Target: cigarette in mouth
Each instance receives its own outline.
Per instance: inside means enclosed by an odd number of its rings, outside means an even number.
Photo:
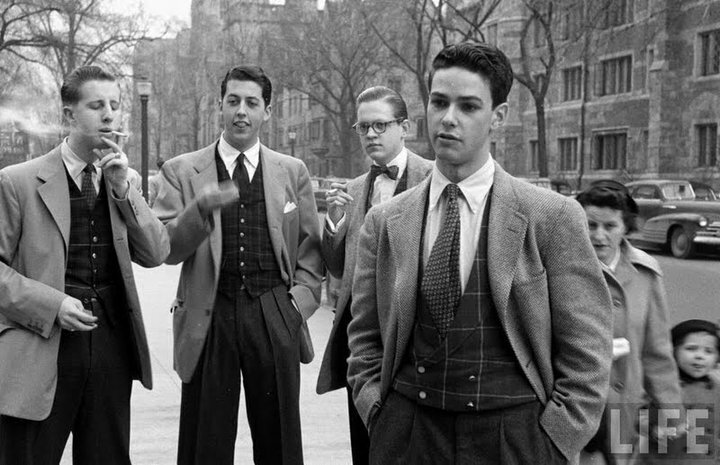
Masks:
[[[116,135],[114,136],[126,138],[129,136],[127,134],[117,131],[111,131],[111,134]]]

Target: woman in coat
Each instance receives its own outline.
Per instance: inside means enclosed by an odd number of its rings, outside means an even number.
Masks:
[[[578,195],[577,200],[585,210],[588,221],[590,240],[600,261],[612,296],[614,324],[613,359],[608,400],[603,420],[597,434],[586,448],[586,452],[594,452],[596,460],[592,461],[590,454],[583,453],[581,461],[587,463],[600,463],[604,461],[611,464],[631,464],[640,453],[638,443],[639,408],[649,400],[652,404],[679,407],[682,403],[678,375],[671,342],[665,292],[661,270],[655,259],[630,245],[625,236],[634,229],[638,208],[624,185],[614,181],[599,181]],[[673,428],[660,428],[652,433],[661,437],[672,434]]]

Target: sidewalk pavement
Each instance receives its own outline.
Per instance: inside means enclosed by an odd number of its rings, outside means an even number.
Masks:
[[[154,387],[151,391],[145,390],[138,381],[133,384],[132,407],[131,442],[130,450],[133,465],[172,465],[176,463],[177,442],[180,406],[181,382],[172,367],[172,317],[169,310],[174,297],[181,267],[164,265],[153,269],[145,269],[135,265],[134,270],[145,321],[153,367]],[[351,464],[349,434],[345,390],[339,390],[319,396],[315,392],[315,386],[325,345],[332,325],[333,311],[325,303],[308,322],[315,349],[315,360],[310,364],[301,366],[301,386],[300,399],[305,465]],[[252,443],[245,415],[244,399],[241,400],[235,458],[235,464],[252,464]],[[60,465],[71,465],[71,441],[69,441]]]

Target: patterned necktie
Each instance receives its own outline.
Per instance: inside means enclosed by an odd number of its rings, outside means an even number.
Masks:
[[[249,184],[250,182],[249,178],[249,174],[246,167],[244,163],[245,155],[242,151],[238,156],[236,160],[236,165],[232,174],[232,178],[236,183],[240,181],[239,176],[242,176],[245,184]]]
[[[81,190],[83,196],[86,200],[88,206],[91,211],[94,207],[95,201],[97,197],[97,193],[92,179],[92,174],[96,172],[93,164],[87,164],[83,169],[83,174]]]
[[[454,318],[461,296],[460,266],[459,262],[460,248],[460,218],[458,204],[459,187],[455,184],[448,184],[443,192],[447,198],[447,207],[443,226],[434,243],[421,283],[421,290],[433,322],[439,332],[441,339],[445,338],[449,327]]]
[[[398,176],[399,170],[398,166],[381,166],[373,164],[371,166],[368,178],[369,178],[369,186],[368,195],[366,201],[366,205],[365,212],[367,213],[371,206],[372,206],[371,201],[374,189],[374,185],[376,178],[382,174],[385,174],[389,179],[396,180]]]

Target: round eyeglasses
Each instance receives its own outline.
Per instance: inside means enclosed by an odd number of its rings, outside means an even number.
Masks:
[[[401,118],[388,121],[377,121],[370,123],[363,123],[359,122],[355,123],[352,127],[358,135],[367,135],[370,128],[377,134],[381,134],[385,132],[388,126],[393,123],[400,123],[406,119],[404,118]]]

